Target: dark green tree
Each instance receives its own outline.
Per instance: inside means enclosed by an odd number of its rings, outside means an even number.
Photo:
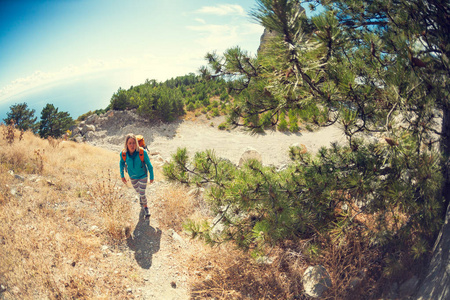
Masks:
[[[307,18],[300,8],[299,1],[275,0],[259,0],[251,15],[268,30],[277,33],[254,59],[238,48],[230,49],[221,57],[213,53],[206,56],[209,66],[201,69],[206,80],[226,77],[235,96],[230,122],[256,129],[265,126],[268,112],[275,124],[279,122],[278,116],[285,111],[296,110],[302,117],[322,126],[339,121],[348,140],[347,146],[334,145],[329,149],[321,149],[314,158],[303,147],[293,147],[290,154],[294,164],[286,171],[279,172],[250,161],[243,169],[230,171],[230,167],[208,153],[197,154],[191,163],[186,155],[179,153],[165,170],[170,178],[191,183],[211,182],[210,197],[214,211],[221,214],[226,230],[218,236],[211,235],[211,230],[191,224],[193,234],[201,233],[210,241],[232,240],[245,249],[255,248],[259,250],[289,238],[314,239],[325,236],[335,241],[343,241],[349,232],[354,232],[379,252],[384,277],[393,278],[402,270],[417,266],[424,261],[440,227],[450,197],[448,172],[449,142],[449,84],[448,52],[449,30],[447,24],[450,4],[442,1],[309,1],[313,5],[322,4],[326,10],[318,16]],[[364,133],[378,134],[382,141],[369,143],[362,139]],[[374,221],[364,225],[356,219],[358,215],[365,215]],[[219,171],[224,167],[228,172]]]
[[[42,138],[46,138],[50,136],[54,138],[59,138],[63,134],[75,123],[68,112],[59,112],[57,107],[56,109],[53,104],[47,104],[41,112],[41,116],[39,124],[39,134]]]
[[[110,101],[111,107],[114,110],[124,110],[130,107],[130,100],[127,94],[127,91],[121,88],[119,88],[117,92],[113,94]]]
[[[5,124],[10,124],[12,119],[17,128],[24,130],[31,130],[36,133],[36,123],[37,117],[34,117],[35,109],[28,109],[27,103],[20,103],[22,104],[17,104],[10,106],[10,110],[7,114],[7,117],[3,120]]]

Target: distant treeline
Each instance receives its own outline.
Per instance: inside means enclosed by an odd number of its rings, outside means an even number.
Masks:
[[[190,74],[170,79],[160,83],[155,80],[146,80],[143,84],[132,86],[127,90],[120,88],[112,95],[110,103],[106,108],[88,112],[78,117],[77,121],[82,121],[92,114],[101,114],[109,110],[119,110],[136,109],[138,114],[145,118],[170,122],[185,114],[187,110],[207,114],[213,117],[222,114],[226,114],[230,97],[227,91],[227,82],[222,79],[207,81],[201,80],[201,76]],[[40,121],[35,116],[35,110],[28,107],[27,103],[12,105],[3,122],[10,125],[11,120],[18,129],[31,130],[44,138],[48,136],[59,137],[69,129],[75,122],[67,112],[60,112],[53,104],[49,104],[42,110]]]
[[[159,119],[163,121],[170,122],[183,115],[188,111],[193,111],[200,108],[205,113],[211,111],[211,115],[218,115],[220,110],[226,110],[226,103],[229,98],[227,91],[227,84],[225,80],[221,79],[206,82],[201,80],[200,76],[190,73],[190,74],[170,79],[160,83],[155,80],[146,80],[145,83],[136,86],[132,86],[127,90],[120,88],[113,95],[108,109],[118,110],[137,109],[137,113],[145,118],[154,119]]]

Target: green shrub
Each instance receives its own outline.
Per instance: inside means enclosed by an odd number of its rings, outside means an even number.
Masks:
[[[283,111],[280,116],[280,118],[277,129],[280,131],[286,131],[288,130],[288,126],[286,125],[288,125],[286,119],[285,114]]]
[[[262,124],[264,128],[266,128],[272,125],[272,120],[271,113],[265,113],[261,118],[261,124]]]
[[[219,110],[217,108],[213,108],[211,111],[211,116],[214,117],[215,117],[220,115]]]
[[[190,102],[186,107],[186,110],[189,111],[194,111],[195,109],[196,108],[194,103]]]
[[[226,122],[222,122],[224,123],[219,124],[218,129],[220,130],[224,130],[228,129],[228,124]]]

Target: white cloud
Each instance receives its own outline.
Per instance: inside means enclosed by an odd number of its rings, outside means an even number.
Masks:
[[[198,23],[206,24],[206,21],[205,20],[200,18],[196,18],[195,21],[200,22]]]
[[[221,15],[242,15],[242,16],[246,15],[245,11],[240,5],[224,4],[220,4],[222,5],[214,6],[207,6],[203,7],[196,12],[204,14]]]
[[[197,33],[193,39],[196,43],[200,45],[203,52],[202,56],[207,52],[213,51],[222,52],[231,47],[239,45],[244,49],[248,48],[253,49],[249,46],[254,39],[255,35],[262,34],[264,28],[260,25],[255,23],[249,23],[249,19],[245,11],[240,5],[223,5],[205,6],[194,12],[197,14],[202,14],[206,19],[196,17],[197,25],[186,26],[187,29]],[[224,16],[229,19],[224,23],[222,19],[219,20],[218,16]],[[256,42],[258,44],[259,38]]]
[[[226,32],[230,31],[233,26],[227,25],[203,25],[199,26],[187,26],[188,29],[195,31],[201,32],[205,32],[211,34],[222,34]]]
[[[253,35],[257,34],[261,35],[263,33],[264,27],[259,24],[254,24],[248,23],[250,24],[244,24],[241,29],[242,32],[240,33],[243,35]]]
[[[229,47],[236,43],[239,38],[237,34],[237,26],[223,25],[211,25],[193,26],[188,26],[187,28],[193,31],[201,32],[201,37],[197,38],[195,42],[200,43],[203,49],[212,47],[216,48],[220,48]]]
[[[226,25],[204,24],[206,25],[187,26],[187,29],[198,32],[200,36],[194,40],[201,45],[202,52],[216,50],[221,53],[228,48],[238,45],[242,45],[246,42],[247,38],[251,36],[253,37],[258,34],[262,34],[263,30],[263,27],[257,24]]]
[[[182,76],[192,72],[196,72],[200,66],[204,63],[203,58],[205,52],[202,48],[201,52],[189,51],[185,51],[180,55],[174,56],[169,53],[157,55],[146,53],[138,53],[132,56],[128,57],[117,58],[109,61],[99,60],[87,60],[85,63],[78,66],[70,65],[63,67],[60,70],[44,72],[39,70],[28,76],[16,79],[0,89],[0,102],[5,102],[12,97],[23,93],[34,92],[35,90],[69,81],[73,81],[90,76],[97,76],[104,77],[106,81],[110,77],[118,76],[114,74],[122,74],[121,85],[123,87],[144,83],[145,79],[154,79],[161,81],[171,77]]]
[[[38,70],[28,76],[15,79],[9,84],[0,89],[0,101],[4,100],[12,96],[35,88],[65,80],[72,78],[75,78],[103,71],[118,69],[126,66],[133,62],[129,59],[118,59],[118,60],[107,62],[100,60],[89,60],[85,63],[79,66],[69,65],[59,69],[61,70],[45,72]]]

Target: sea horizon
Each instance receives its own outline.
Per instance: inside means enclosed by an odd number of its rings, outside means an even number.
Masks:
[[[113,77],[107,77],[81,78],[53,85],[40,86],[32,90],[21,93],[8,98],[0,102],[0,123],[6,118],[11,106],[23,103],[27,103],[28,109],[35,109],[34,115],[39,122],[42,109],[48,104],[52,104],[60,111],[68,112],[75,121],[80,116],[88,112],[106,108],[110,103],[111,97],[117,92],[119,88],[128,89],[132,86],[131,84],[124,86],[123,84],[125,80]],[[139,85],[139,82],[134,85]],[[145,78],[142,82],[144,84]]]

